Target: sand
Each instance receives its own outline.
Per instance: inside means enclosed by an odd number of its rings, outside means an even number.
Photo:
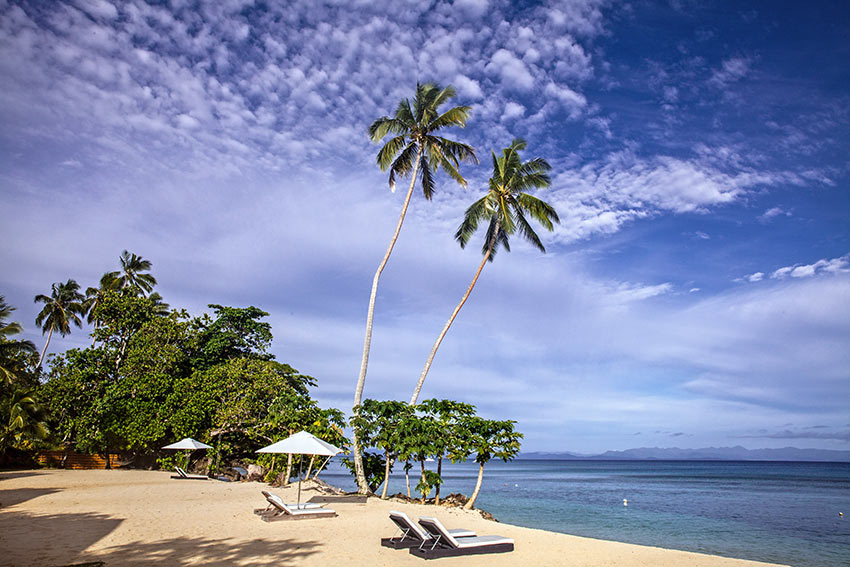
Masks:
[[[370,498],[366,504],[339,502],[326,505],[339,512],[335,518],[266,523],[252,513],[266,504],[259,490],[269,488],[260,483],[172,480],[166,471],[100,470],[83,471],[43,470],[0,472],[0,565],[57,567],[99,561],[108,565],[161,565],[340,566],[366,567],[420,565],[426,562],[404,551],[383,548],[379,538],[391,536],[396,529],[388,518],[388,510],[397,509],[413,517],[436,516],[449,528],[474,529],[479,535],[496,534],[515,539],[515,550],[509,553],[436,559],[437,565],[477,567],[490,566],[704,566],[708,567],[766,565],[760,563],[570,536],[484,520],[476,511],[402,503]],[[289,501],[295,501],[295,488],[269,489]],[[315,488],[303,491],[303,500],[319,495]]]

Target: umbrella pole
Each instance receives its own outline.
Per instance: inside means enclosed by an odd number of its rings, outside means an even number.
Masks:
[[[297,504],[296,509],[300,509],[300,505],[301,483],[301,474],[302,460],[303,459],[299,458],[299,480],[298,487],[297,500]]]

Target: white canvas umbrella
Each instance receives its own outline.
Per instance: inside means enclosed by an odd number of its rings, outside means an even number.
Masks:
[[[191,438],[187,437],[179,441],[166,446],[162,447],[163,449],[180,450],[186,450],[207,449],[212,448],[211,446],[197,441]]]
[[[301,431],[292,435],[285,439],[262,448],[257,451],[259,453],[280,453],[291,454],[320,455],[330,457],[335,455],[342,450],[328,443],[305,431]],[[299,460],[299,478],[297,504],[300,507],[301,475],[301,463]]]
[[[212,448],[211,446],[187,437],[179,441],[163,447],[163,449],[174,450],[187,450],[187,469],[189,462],[189,456],[194,450],[201,449],[207,449]]]

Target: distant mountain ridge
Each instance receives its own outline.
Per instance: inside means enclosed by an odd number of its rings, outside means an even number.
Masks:
[[[739,446],[733,447],[713,447],[697,449],[663,448],[638,448],[621,451],[608,451],[595,455],[588,455],[565,452],[523,452],[516,458],[535,460],[547,459],[562,460],[731,460],[756,461],[850,462],[850,451],[815,449],[803,449],[790,447],[775,449],[749,449]]]

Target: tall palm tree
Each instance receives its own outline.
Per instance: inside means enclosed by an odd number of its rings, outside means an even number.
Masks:
[[[93,324],[95,332],[99,328],[101,321],[96,317],[97,309],[101,306],[108,291],[117,291],[120,287],[119,276],[118,272],[107,272],[100,278],[99,287],[87,287],[85,294],[85,299],[83,303],[83,307],[87,323]],[[92,347],[95,343],[95,336],[92,332]]]
[[[22,332],[22,326],[17,322],[6,322],[15,308],[7,304],[4,296],[0,295],[0,381],[11,384],[15,377],[15,367],[17,364],[13,357],[22,351],[29,353],[36,352],[36,347],[30,340],[13,340],[8,338]]]
[[[394,192],[397,178],[410,175],[411,180],[394,233],[384,256],[374,276],[370,295],[363,352],[354,401],[355,408],[361,404],[370,350],[375,303],[380,276],[389,259],[401,229],[414,189],[417,178],[421,180],[424,197],[430,201],[435,189],[434,175],[441,166],[457,183],[465,187],[467,183],[458,170],[460,160],[477,162],[473,147],[436,135],[440,130],[452,126],[465,127],[471,107],[457,106],[440,113],[440,108],[456,95],[455,91],[450,85],[444,88],[432,83],[422,84],[418,82],[413,100],[405,99],[400,101],[393,116],[384,116],[374,121],[369,128],[369,135],[373,142],[379,142],[389,134],[393,135],[378,152],[376,161],[383,172],[389,169],[389,187]],[[355,434],[353,446],[356,475],[359,491],[365,493],[369,491],[363,467],[361,451]]]
[[[543,158],[535,158],[523,163],[518,153],[526,148],[526,141],[517,137],[498,157],[493,151],[493,174],[489,181],[489,189],[486,195],[472,204],[467,210],[455,237],[464,249],[481,222],[486,222],[488,227],[482,250],[483,258],[471,282],[461,300],[452,313],[433,346],[411,398],[410,405],[415,405],[422,387],[438,348],[460,310],[466,302],[486,263],[493,260],[500,245],[510,252],[509,237],[517,232],[543,253],[545,248],[529,223],[526,215],[536,220],[549,231],[553,231],[553,222],[559,222],[559,218],[553,206],[525,192],[533,189],[549,187],[550,183],[548,171],[552,168]]]
[[[143,295],[149,294],[157,282],[154,276],[142,272],[150,271],[152,264],[150,260],[145,260],[141,257],[124,250],[120,256],[121,266],[121,270],[115,274],[117,278],[119,288],[128,288],[133,290],[137,293]]]
[[[40,294],[34,297],[34,302],[41,302],[46,305],[37,316],[35,321],[37,325],[41,326],[43,334],[48,332],[48,337],[39,359],[38,366],[40,367],[54,331],[58,331],[63,337],[70,333],[70,322],[79,327],[83,326],[79,315],[84,314],[83,302],[85,298],[79,291],[79,285],[74,279],[70,279],[65,283],[53,283],[51,296]]]

